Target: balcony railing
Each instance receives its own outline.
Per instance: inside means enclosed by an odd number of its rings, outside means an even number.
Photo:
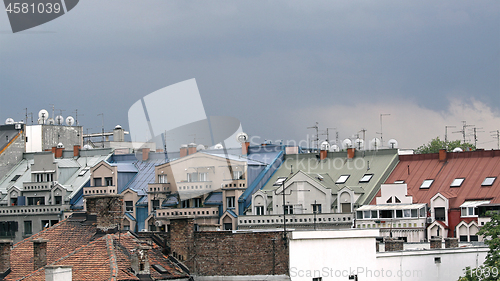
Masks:
[[[115,186],[95,186],[93,187],[84,187],[84,196],[87,195],[93,195],[112,194],[117,194],[117,187]]]
[[[202,190],[206,190],[207,192],[217,188],[216,186],[213,186],[212,181],[208,181],[186,182],[182,181],[184,182],[177,182],[177,187],[179,191],[189,191]]]
[[[24,182],[23,185],[23,189],[26,191],[35,191],[50,190],[53,188],[54,184],[54,182]]]
[[[149,183],[148,185],[148,189],[147,193],[164,193],[171,192],[171,184],[169,183]]]
[[[209,217],[219,217],[219,211],[218,207],[201,207],[197,208],[184,208],[162,209],[156,209],[156,217],[159,218],[169,219],[174,218],[186,218]]]
[[[42,214],[58,214],[62,211],[70,208],[70,205],[31,205],[27,206],[4,206],[0,207],[0,216],[16,215],[23,214],[27,215]]]
[[[223,188],[246,188],[246,180],[244,179],[234,179],[232,180],[228,180],[223,183]]]
[[[354,217],[352,213],[321,213],[317,214],[288,214],[285,219],[287,226],[311,225],[316,224],[320,225],[333,224],[342,224],[351,225]],[[284,225],[284,215],[250,215],[248,216],[240,216],[238,219],[238,227],[278,227]]]
[[[426,218],[397,218],[387,219],[381,218],[377,219],[356,219],[356,228],[397,228],[425,228]]]

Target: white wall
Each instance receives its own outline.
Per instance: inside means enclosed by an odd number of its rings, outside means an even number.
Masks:
[[[42,125],[29,125],[31,126],[26,126],[26,136],[27,140],[26,145],[26,152],[30,153],[31,152],[41,152],[42,150]]]

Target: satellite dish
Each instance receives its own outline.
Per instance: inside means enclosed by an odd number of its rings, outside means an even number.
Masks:
[[[55,120],[55,124],[58,125],[62,125],[64,121],[64,117],[60,115],[59,115],[57,116],[56,116]]]
[[[360,150],[364,148],[364,140],[359,138],[358,137],[355,141],[355,144],[356,148],[360,149]]]
[[[381,143],[380,139],[376,138],[373,138],[370,142],[370,149],[378,149],[380,147]]]
[[[329,151],[332,152],[339,152],[340,150],[339,146],[337,144],[333,144],[332,146],[331,144]]]
[[[83,150],[90,150],[94,148],[90,145],[88,144],[86,144],[83,146]]]
[[[326,141],[325,141],[321,143],[320,148],[322,150],[329,150],[330,148],[330,144]]]
[[[59,148],[64,148],[64,147],[63,143],[58,143],[56,147]]]
[[[120,125],[116,125],[114,129],[115,130],[123,129],[122,128],[122,126]]]
[[[48,120],[47,118],[47,124],[50,125],[54,125],[55,124],[55,120],[53,118],[49,118]]]
[[[214,148],[215,149],[223,149],[224,148],[222,144],[220,143],[219,143],[215,145]]]
[[[5,122],[6,125],[11,125],[15,123],[15,122],[13,118],[7,118]]]
[[[343,149],[344,148],[348,148],[352,147],[352,141],[349,139],[344,139],[342,142]]]
[[[205,149],[205,146],[203,144],[199,144],[197,147],[197,151],[200,151]]]
[[[74,118],[72,116],[68,116],[65,121],[68,126],[73,126],[75,122]]]
[[[392,148],[398,148],[398,144],[397,140],[393,139],[390,139],[388,142],[389,147]]]
[[[247,141],[248,141],[249,137],[247,133],[242,132],[240,133],[236,136],[236,138],[239,143],[243,143]]]
[[[455,147],[457,148],[453,149],[453,152],[463,152],[463,149],[459,147]]]
[[[46,121],[49,117],[48,111],[44,109],[43,109],[39,111],[38,116],[38,117],[44,121],[44,125],[45,123],[45,119]]]

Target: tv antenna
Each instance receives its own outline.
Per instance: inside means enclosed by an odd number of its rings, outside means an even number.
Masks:
[[[462,130],[454,132],[452,133],[462,133],[463,139],[463,143],[466,143],[466,129],[467,127],[471,127],[475,125],[468,125],[467,126],[466,121],[462,121]]]
[[[447,137],[448,134],[447,133],[448,128],[456,128],[456,126],[445,126],[445,142],[446,144],[448,140]]]
[[[101,113],[96,116],[102,116],[102,146],[104,149],[104,113]]]
[[[362,139],[365,144],[366,142],[366,138],[365,140],[367,130],[363,128],[358,132],[361,132],[363,134],[363,138]]]
[[[316,131],[316,136],[315,134],[316,140],[315,138],[316,144],[316,148],[318,151],[319,145],[319,141],[318,128],[319,130],[318,126],[318,122],[315,122],[315,125],[311,127],[307,127],[307,129],[315,129]]]
[[[491,135],[491,136],[497,139],[497,149],[500,149],[500,130],[495,130],[497,131],[490,131],[490,133],[496,133]]]
[[[482,128],[478,128],[474,127],[473,129],[474,143],[475,148],[477,149],[477,133],[480,132],[485,132],[483,131],[477,131],[477,129],[484,129]]]
[[[380,132],[376,132],[376,134],[380,134],[381,138],[380,139],[380,144],[381,142],[380,147],[384,146],[383,145],[383,125],[382,127],[383,123],[383,116],[389,116],[392,114],[380,114]]]
[[[75,125],[77,126],[79,125],[78,120],[78,109],[75,109],[74,113],[75,111]],[[84,114],[80,114],[80,116],[84,116]]]

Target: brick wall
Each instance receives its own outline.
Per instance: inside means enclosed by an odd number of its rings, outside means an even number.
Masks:
[[[402,240],[386,239],[385,242],[385,250],[386,252],[395,251],[403,251],[404,243],[404,241]]]
[[[288,275],[288,270],[289,252],[288,243],[283,240],[283,232],[261,232],[233,233],[228,231],[194,232],[194,220],[171,220],[169,244],[173,255],[178,257],[189,269],[191,273],[200,276],[225,276],[248,275]]]
[[[85,196],[87,213],[92,214],[97,216],[97,226],[100,230],[105,231],[109,231],[114,229],[118,229],[118,224],[121,223],[124,214],[123,205],[123,196],[119,195],[103,195],[99,196]]]
[[[11,247],[13,242],[10,240],[0,240],[0,273],[3,273],[7,271],[10,267],[10,259]]]

